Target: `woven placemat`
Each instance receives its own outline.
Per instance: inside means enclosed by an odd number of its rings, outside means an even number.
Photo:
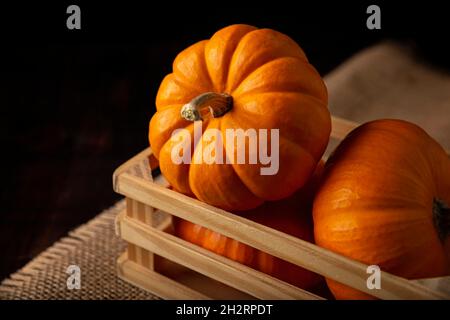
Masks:
[[[0,287],[0,299],[132,299],[157,299],[157,297],[118,278],[116,274],[116,259],[126,248],[125,242],[115,235],[114,226],[114,220],[117,214],[125,208],[125,201],[121,200],[114,206],[103,212],[87,223],[70,232],[68,236],[61,239],[39,255],[24,267],[3,281]],[[67,281],[71,274],[66,271],[71,264],[80,267],[80,289],[68,289]]]
[[[361,123],[378,118],[399,118],[411,121],[421,126],[450,151],[450,79],[450,75],[429,67],[420,62],[410,49],[394,42],[384,42],[360,52],[336,69],[325,78],[329,93],[329,105],[331,114]],[[114,217],[124,208],[125,202],[121,201],[113,207],[99,215],[93,220],[71,232],[68,237],[62,239],[42,253],[31,262],[0,284],[0,299],[155,299],[158,298],[117,278],[115,264],[117,258],[124,250],[127,245],[114,234]],[[66,271],[69,265],[79,265],[81,272],[81,290],[68,290],[67,285],[68,275]],[[331,141],[330,148],[336,146],[336,141]]]

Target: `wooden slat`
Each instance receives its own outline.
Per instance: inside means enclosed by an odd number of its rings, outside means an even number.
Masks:
[[[187,267],[169,260],[159,255],[155,255],[155,269],[154,271],[175,281],[207,296],[212,299],[219,300],[256,300],[257,298],[236,289],[188,268]]]
[[[140,162],[146,158],[152,156],[152,151],[150,147],[144,150],[121,165],[115,170],[112,177],[113,187],[114,191],[116,189],[115,186],[116,185],[117,177],[122,173],[126,171],[131,167]]]
[[[148,224],[152,226],[152,220],[153,208],[131,198],[126,198],[126,206],[127,216]],[[133,244],[128,244],[129,259],[149,269],[153,269],[154,265],[154,258],[152,253],[142,248],[138,247]],[[151,149],[147,147],[147,149],[138,154],[116,170],[113,175],[113,182],[115,183],[118,174],[125,172],[132,166],[143,165],[143,160],[148,159],[151,154]]]
[[[210,277],[251,295],[261,299],[321,299],[319,297],[296,287],[288,284],[236,262],[213,253],[174,236],[153,228],[151,228],[133,219],[128,218],[124,216],[121,222],[121,237],[125,240],[139,247],[145,248],[152,252]]]
[[[130,243],[127,244],[127,248],[128,258],[132,261],[137,262],[137,248],[134,244]]]
[[[133,219],[139,220],[141,222],[152,226],[152,217],[154,210],[153,208],[129,197],[126,197],[126,208],[127,216]],[[128,243],[128,249],[130,260],[139,264],[149,269],[153,269],[154,265],[154,257],[152,253],[145,249],[138,247],[131,243]]]
[[[341,140],[343,140],[348,133],[349,133],[359,125],[358,123],[348,120],[332,116],[331,118],[332,120],[332,126],[331,137]]]
[[[443,277],[429,278],[413,280],[412,281],[424,286],[431,288],[437,291],[444,292],[450,297],[450,278],[448,275],[447,277]]]
[[[154,210],[153,208],[129,197],[127,197],[126,201],[127,215],[132,218],[139,220],[149,225],[153,225],[152,217]],[[118,176],[122,173],[127,172],[131,167],[144,164],[144,160],[150,159],[148,165],[153,164],[157,164],[157,160],[153,161],[151,148],[147,148],[116,169],[113,175],[113,184],[115,184]],[[154,267],[153,262],[154,258],[152,253],[144,249],[137,247],[132,244],[128,244],[129,259],[147,268],[151,269]],[[153,177],[149,177],[151,181]]]
[[[128,259],[126,252],[118,259],[117,263],[118,273],[119,277],[145,290],[150,291],[159,296],[165,299],[184,299],[188,300],[195,299],[200,299],[205,300],[209,298],[203,294],[182,285],[177,282],[159,274],[140,265],[139,264]]]
[[[376,290],[367,289],[366,283],[368,275],[366,265],[350,259],[315,245],[217,208],[155,184],[149,183],[141,179],[125,173],[118,176],[117,192],[184,219],[201,225],[275,256],[367,293],[374,296],[385,299],[442,299],[449,298],[444,293],[440,293],[397,276],[382,271],[382,289]]]

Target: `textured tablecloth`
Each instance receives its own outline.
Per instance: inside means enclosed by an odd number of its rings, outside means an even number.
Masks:
[[[325,78],[329,93],[329,106],[332,114],[341,117],[356,121],[360,123],[379,118],[398,118],[411,121],[421,126],[450,151],[450,75],[434,69],[421,63],[408,48],[391,42],[386,42],[367,49],[348,60]],[[46,250],[24,267],[3,281],[0,287],[0,299],[155,299],[156,297],[117,278],[116,273],[115,260],[124,250],[126,245],[114,233],[114,218],[124,207],[124,201],[120,201],[113,207],[103,212],[91,221],[81,226]],[[81,274],[81,289],[68,290],[67,285],[68,276],[66,272],[68,265],[76,265],[80,267]]]
[[[0,287],[0,298],[5,299],[155,299],[155,296],[129,284],[116,276],[116,259],[126,249],[126,244],[115,235],[114,220],[117,214],[125,208],[125,201],[121,200],[114,206],[103,212],[87,223],[70,232],[68,236],[61,239],[39,255],[24,267],[3,281]],[[67,268],[71,265],[77,265],[80,269],[81,288],[69,290],[67,286],[67,280],[71,274],[67,274]]]

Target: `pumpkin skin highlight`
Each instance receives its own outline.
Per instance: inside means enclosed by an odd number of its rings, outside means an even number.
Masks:
[[[246,25],[233,25],[216,32],[211,39],[198,42],[181,52],[174,61],[173,72],[165,77],[160,86],[156,100],[157,111],[150,121],[149,140],[155,155],[159,160],[162,173],[175,189],[187,195],[193,195],[200,200],[226,210],[246,210],[254,208],[269,200],[279,200],[291,195],[306,183],[321,157],[327,145],[331,129],[331,120],[327,105],[327,90],[319,74],[309,63],[302,49],[290,38],[274,30],[257,28]],[[273,175],[260,175],[261,164],[205,164],[174,164],[170,158],[174,145],[170,138],[175,129],[185,128],[193,132],[193,123],[180,117],[181,108],[193,99],[207,92],[226,93],[232,96],[233,102],[232,108],[221,117],[203,119],[203,130],[217,128],[225,138],[225,129],[279,129],[279,171]],[[224,149],[224,155],[233,160],[237,149]],[[192,133],[190,144],[194,149],[194,141]],[[192,157],[201,148],[195,148]],[[208,144],[202,138],[199,143]]]
[[[329,294],[324,289],[325,285],[323,277],[317,274],[254,248],[201,226],[173,216],[174,230],[175,234],[181,238],[211,251],[270,275],[301,288],[316,291],[322,295]],[[290,197],[279,201],[267,202],[257,208],[244,212],[235,212],[248,219],[286,233],[309,242],[314,242],[311,210],[313,197],[323,171],[324,165],[322,160],[318,165],[312,177],[306,185]]]
[[[317,244],[328,249],[369,265],[376,264],[384,271],[410,279],[433,277],[448,275],[450,270],[448,243],[448,239],[441,239],[433,219],[433,207],[436,199],[450,204],[450,160],[443,148],[418,126],[401,120],[377,120],[360,126],[348,135],[327,161],[324,177],[315,198],[313,210],[315,240]],[[337,299],[369,299],[373,297],[327,278],[327,285]],[[443,227],[448,229],[449,212],[447,211],[446,223]]]

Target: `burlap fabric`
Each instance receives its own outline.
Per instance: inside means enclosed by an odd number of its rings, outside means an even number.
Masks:
[[[333,115],[362,123],[372,120],[383,118],[394,118],[406,120],[417,124],[423,128],[443,146],[446,150],[450,150],[450,73],[433,67],[425,63],[408,47],[392,42],[385,42],[360,52],[327,75],[325,79],[329,93],[329,108]]]
[[[157,297],[127,283],[116,276],[116,258],[126,249],[126,244],[115,235],[114,224],[114,219],[119,212],[125,208],[125,202],[123,199],[114,206],[100,214],[92,220],[69,233],[67,237],[61,239],[43,252],[28,264],[5,280],[0,287],[0,299],[156,299]],[[69,290],[67,286],[67,281],[70,275],[66,272],[69,265],[77,265],[80,269],[81,288]]]
[[[332,114],[341,117],[356,121],[360,123],[378,118],[398,118],[408,120],[419,124],[446,148],[450,151],[450,75],[422,64],[409,49],[394,43],[386,42],[365,50],[348,60],[325,78],[329,92],[329,106]],[[4,281],[0,287],[0,298],[5,299],[156,299],[153,295],[130,285],[116,277],[115,261],[125,248],[125,243],[116,237],[114,230],[114,218],[125,205],[121,202],[102,213],[91,221],[73,231],[42,253],[31,262]],[[66,283],[68,276],[66,268],[73,263],[81,268],[81,290],[68,290]]]

